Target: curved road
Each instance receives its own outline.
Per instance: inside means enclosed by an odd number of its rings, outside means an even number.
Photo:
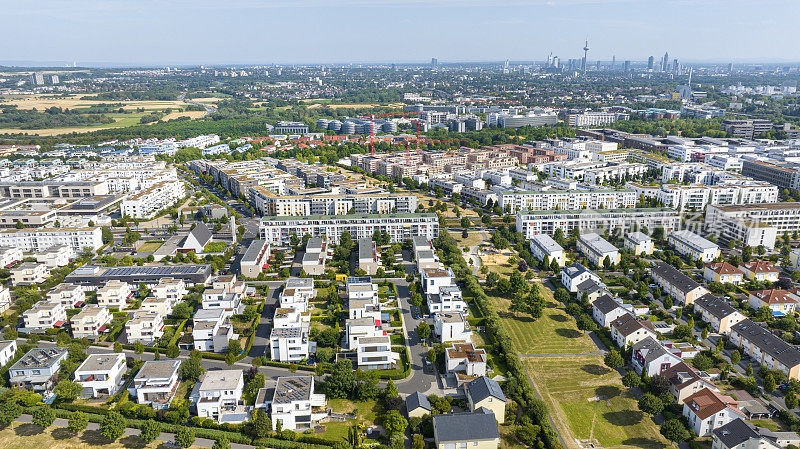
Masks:
[[[182,102],[188,104],[204,107],[205,114],[199,118],[204,118],[213,113],[217,111],[217,107],[214,105],[206,104],[186,99],[186,94],[184,93],[177,98]]]

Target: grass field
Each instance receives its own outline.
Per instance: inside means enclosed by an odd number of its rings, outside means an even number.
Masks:
[[[456,241],[459,247],[470,246],[476,246],[480,244],[483,240],[483,234],[479,231],[475,232],[470,232],[465,240],[462,238],[462,234],[459,232],[448,232]]]
[[[540,290],[547,304],[542,317],[534,321],[527,317],[507,310],[511,300],[498,297],[492,297],[492,302],[507,329],[514,344],[518,351],[523,354],[573,354],[593,352],[597,349],[588,336],[578,330],[575,324],[575,320],[567,315],[562,307],[556,305],[550,290],[540,284]]]
[[[149,241],[144,243],[138,248],[138,252],[146,253],[147,252],[154,252],[160,247],[164,244],[164,241]]]
[[[350,420],[343,422],[333,422],[325,424],[325,432],[324,437],[332,441],[342,441],[347,435],[348,430],[351,425],[358,423],[368,426],[372,425],[376,419],[379,408],[377,401],[373,401],[355,402],[344,399],[328,399],[327,404],[334,412],[345,413],[353,413],[357,416],[356,420]]]
[[[603,448],[633,448],[660,449],[672,445],[660,435],[659,430],[650,417],[638,410],[636,400],[622,384],[619,374],[605,366],[600,355],[591,356],[524,358],[523,363],[538,393],[546,403],[552,419],[561,433],[569,449],[577,447],[576,439],[596,439]]]
[[[0,446],[4,449],[28,449],[32,448],[43,449],[84,449],[88,447],[95,447],[107,449],[166,449],[170,447],[163,443],[154,442],[147,445],[143,444],[137,437],[131,436],[123,437],[116,442],[110,443],[102,437],[98,431],[86,431],[77,437],[65,428],[53,427],[43,430],[39,427],[32,424],[15,423],[0,432]],[[192,448],[199,448],[193,444]]]

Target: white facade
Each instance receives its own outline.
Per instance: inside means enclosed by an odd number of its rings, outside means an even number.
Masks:
[[[181,363],[179,360],[162,360],[158,361],[146,361],[135,377],[131,389],[131,393],[135,395],[139,404],[143,404],[150,405],[154,408],[159,409],[167,408],[174,397],[179,385],[179,370]]]
[[[24,312],[22,316],[26,331],[43,332],[49,329],[63,326],[67,321],[67,316],[65,307],[59,303],[52,303],[45,301],[40,301]]]
[[[628,249],[633,252],[635,256],[642,255],[649,255],[653,253],[654,249],[654,241],[648,236],[641,232],[632,232],[625,235],[624,244],[626,249]]]
[[[668,240],[669,244],[673,246],[679,254],[689,257],[692,261],[699,260],[706,263],[710,263],[720,255],[719,246],[687,230],[673,232],[669,235]]]
[[[71,318],[71,325],[73,338],[83,338],[96,339],[100,334],[106,330],[113,317],[107,308],[97,305],[87,305],[77,314]]]
[[[551,264],[554,260],[560,267],[564,266],[566,261],[563,248],[547,234],[536,234],[530,240],[530,248],[533,255],[537,260],[541,261],[547,256]]]
[[[27,229],[6,229],[0,230],[0,246],[9,247],[16,247],[25,252],[42,252],[54,246],[66,246],[78,254],[87,248],[95,251],[103,245],[101,228],[97,227],[87,228],[61,228],[53,229],[49,228]]]
[[[155,342],[163,336],[164,332],[164,316],[160,313],[143,310],[139,310],[134,313],[132,318],[125,323],[126,334],[128,343],[141,342],[147,344]]]
[[[472,330],[464,315],[460,313],[434,313],[434,332],[440,339],[443,343],[454,342],[471,342]]]
[[[243,374],[240,369],[234,370],[216,370],[206,371],[197,391],[197,395],[194,399],[198,417],[212,419],[220,423],[224,422],[233,423],[246,421],[247,415],[242,398],[244,385]]]
[[[24,262],[11,269],[11,281],[13,286],[37,284],[44,282],[49,275],[49,271],[47,269],[45,264],[36,262]]]
[[[183,181],[175,180],[173,181],[163,181],[152,185],[127,197],[122,201],[121,210],[123,215],[133,218],[148,218],[163,209],[172,205],[178,200],[186,196],[186,190]]]
[[[606,259],[612,264],[617,265],[620,260],[620,255],[617,248],[604,239],[599,235],[595,233],[587,233],[580,236],[577,243],[579,251],[591,261],[595,266],[602,267],[604,266]]]
[[[537,191],[519,191],[509,190],[501,193],[498,200],[503,208],[514,212],[522,210],[539,210],[543,211],[566,210],[634,208],[637,201],[637,194],[632,190],[613,190]]]
[[[83,388],[83,392],[82,396],[95,398],[103,396],[111,396],[117,393],[122,384],[122,377],[127,370],[125,358],[125,355],[121,353],[114,353],[112,354],[90,354],[77,369],[74,373],[74,380],[80,384]]]

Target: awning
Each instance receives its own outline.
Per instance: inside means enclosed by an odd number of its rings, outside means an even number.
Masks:
[[[61,320],[57,321],[53,324],[53,327],[60,327],[64,325],[65,323],[65,321]]]
[[[104,332],[108,329],[107,325],[102,325],[98,330],[98,332]]]

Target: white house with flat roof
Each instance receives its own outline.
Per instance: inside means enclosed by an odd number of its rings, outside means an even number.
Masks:
[[[17,348],[17,342],[14,340],[7,340],[3,341],[0,341],[0,367],[6,366],[9,361],[13,358],[16,352]]]
[[[47,301],[64,305],[65,308],[69,309],[81,307],[85,301],[86,297],[85,295],[86,287],[69,283],[60,283],[47,293]]]
[[[105,285],[97,290],[97,295],[98,305],[106,307],[112,307],[120,309],[120,310],[127,306],[127,301],[133,296],[133,292],[129,283],[114,280],[110,280],[105,283]]]
[[[71,247],[64,245],[56,245],[50,247],[43,251],[37,252],[35,255],[37,262],[44,263],[48,269],[54,269],[68,265],[71,259],[75,257],[75,253]]]
[[[244,386],[243,373],[239,368],[234,370],[210,370],[205,372],[195,392],[190,395],[195,406],[198,417],[212,419],[220,423],[240,423],[247,420],[248,414],[242,396]]]
[[[194,348],[201,351],[209,351],[221,353],[227,348],[229,341],[238,337],[234,332],[233,327],[229,320],[231,314],[224,309],[200,309],[195,314],[193,318],[193,327],[192,334],[194,341]]]
[[[139,310],[134,312],[132,318],[125,323],[126,335],[128,343],[133,343],[140,342],[146,344],[155,342],[163,336],[164,332],[164,317],[161,313],[144,310]]]
[[[125,355],[121,353],[111,353],[109,354],[90,354],[77,369],[74,374],[74,380],[80,384],[83,388],[82,397],[90,397],[95,398],[103,396],[111,396],[117,393],[122,385],[122,378],[127,369],[126,364]]]
[[[677,252],[689,258],[693,261],[700,260],[705,263],[709,263],[716,259],[720,254],[720,250],[717,244],[713,243],[698,235],[688,230],[683,230],[671,233],[668,238],[668,243],[675,248]]]
[[[108,325],[111,321],[113,317],[107,308],[97,305],[88,305],[71,318],[71,326],[73,338],[84,338],[95,339],[108,330]]]
[[[277,427],[280,420],[282,430],[302,431],[311,428],[313,424],[327,415],[324,409],[326,404],[325,395],[314,393],[314,376],[295,376],[279,377],[271,397],[264,399],[269,406],[273,429]]]
[[[23,388],[37,392],[41,392],[49,390],[54,387],[61,364],[68,357],[68,349],[61,347],[53,347],[49,348],[34,348],[29,351],[13,365],[8,370],[11,386],[17,388]]]
[[[24,262],[10,269],[11,275],[11,282],[13,286],[37,284],[44,282],[49,275],[49,271],[44,263],[32,262]]]
[[[24,325],[26,332],[43,332],[49,329],[59,328],[67,323],[67,316],[65,307],[59,303],[53,303],[46,301],[39,301],[33,305],[30,309],[26,310],[22,315]]]
[[[295,326],[277,327],[273,327],[270,333],[270,356],[272,360],[286,363],[293,362],[297,363],[307,359],[309,355],[310,344],[308,331],[301,325],[293,325]]]
[[[179,370],[181,363],[179,360],[161,360],[157,361],[146,361],[142,366],[134,379],[130,390],[131,394],[135,395],[139,404],[151,405],[154,409],[161,409],[169,407],[169,404],[174,397],[176,393],[180,382],[179,377]]]
[[[577,243],[578,250],[591,262],[596,266],[603,267],[606,259],[611,263],[615,265],[619,263],[620,259],[620,255],[618,249],[599,235],[595,233],[587,233],[580,236]]]
[[[447,313],[434,313],[434,333],[440,338],[443,343],[454,342],[467,342],[471,340],[472,330],[464,315],[458,312],[451,312]]]
[[[649,255],[653,253],[654,249],[654,243],[651,237],[641,232],[636,231],[636,232],[627,233],[625,236],[624,243],[625,248],[630,250],[636,256],[644,254],[645,255]]]
[[[555,261],[560,267],[565,265],[565,258],[564,249],[552,238],[546,234],[537,234],[532,237],[530,243],[530,249],[535,258],[541,262],[546,256],[550,262]]]

